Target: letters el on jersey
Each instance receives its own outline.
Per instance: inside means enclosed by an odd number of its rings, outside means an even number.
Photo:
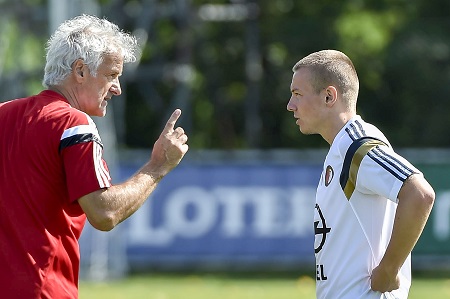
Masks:
[[[353,141],[353,142],[349,147],[346,153],[340,177],[340,184],[342,188],[347,199],[349,200],[355,190],[357,175],[361,162],[365,155],[373,148],[380,145],[387,145],[382,141],[372,137],[363,137]]]

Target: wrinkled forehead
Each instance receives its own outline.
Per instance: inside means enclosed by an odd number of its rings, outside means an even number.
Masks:
[[[110,53],[106,53],[102,55],[103,61],[110,63],[121,64],[123,64],[124,58],[123,60],[123,55],[119,52],[112,52]]]
[[[114,69],[114,70],[122,72],[123,68],[123,64],[124,60],[122,55],[119,53],[109,53],[103,55],[102,63],[100,64],[99,69],[101,68],[105,69]]]

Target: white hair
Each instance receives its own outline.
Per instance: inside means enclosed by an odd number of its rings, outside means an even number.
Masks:
[[[105,19],[101,19],[97,17],[83,14],[72,19],[68,20],[61,24],[47,42],[46,51],[46,61],[44,77],[42,83],[45,88],[52,86],[58,85],[67,78],[71,71],[72,64],[78,59],[82,59],[89,69],[92,75],[96,77],[97,69],[103,61],[105,55],[110,54],[121,54],[124,63],[133,62],[136,60],[136,54],[138,50],[137,41],[135,37],[123,31],[116,25]]]

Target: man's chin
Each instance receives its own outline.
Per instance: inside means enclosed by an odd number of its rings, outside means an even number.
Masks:
[[[317,133],[310,131],[312,130],[303,129],[300,127],[299,126],[299,130],[302,134],[307,135],[312,135],[317,134]]]
[[[105,106],[105,108],[101,108],[96,111],[90,112],[92,113],[87,113],[89,116],[94,117],[102,117],[106,116],[107,111]]]
[[[301,127],[299,127],[299,131],[303,134],[306,135],[310,135],[310,133],[308,131]]]
[[[102,117],[106,116],[107,112],[107,110],[105,106],[102,110],[101,108],[101,117]]]

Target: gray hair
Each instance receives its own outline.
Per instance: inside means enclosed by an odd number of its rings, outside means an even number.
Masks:
[[[138,45],[135,37],[123,31],[116,25],[105,19],[101,19],[97,17],[83,14],[72,19],[66,21],[61,24],[47,42],[46,47],[46,61],[44,77],[42,83],[44,87],[54,86],[59,84],[67,78],[71,71],[72,64],[78,59],[82,59],[89,69],[92,75],[96,76],[98,68],[103,61],[105,55],[112,54],[121,54],[124,63],[132,62],[136,61],[136,54],[138,50]]]
[[[356,105],[359,89],[359,80],[354,66],[351,60],[344,53],[334,50],[324,50],[315,52],[305,57],[296,63],[293,68],[293,72],[295,72],[299,69],[304,67],[310,69],[312,81],[311,83],[316,92],[318,93],[324,88],[330,85],[335,86],[342,96],[347,105],[348,108],[356,109]]]

